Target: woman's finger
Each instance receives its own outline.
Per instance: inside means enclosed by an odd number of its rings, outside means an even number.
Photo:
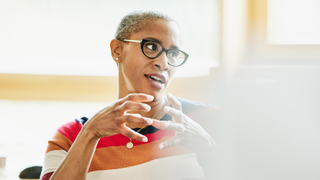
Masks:
[[[180,143],[181,141],[180,137],[176,137],[178,136],[174,137],[170,139],[169,140],[159,144],[159,148],[162,149],[174,146],[175,145]]]
[[[153,120],[149,118],[139,116],[128,114],[126,115],[115,118],[115,119],[119,121],[117,122],[125,123],[134,124],[138,124],[151,125],[153,122]]]
[[[121,99],[120,99],[119,103],[121,104],[127,101],[140,102],[149,102],[153,101],[154,97],[150,95],[141,93],[132,93],[130,94],[125,97]]]
[[[153,126],[159,129],[166,130],[173,130],[179,133],[182,133],[185,129],[183,125],[179,123],[175,123],[171,121],[165,121],[153,120],[152,126]]]
[[[137,117],[143,117],[139,114],[136,114],[126,113],[126,115],[131,115]]]
[[[142,134],[136,132],[129,128],[125,126],[123,129],[122,127],[119,133],[125,135],[123,136],[127,136],[130,140],[130,138],[133,139],[144,142],[147,142],[148,140],[148,138],[147,137],[142,135]]]
[[[147,112],[151,110],[151,107],[148,105],[143,103],[137,102],[133,102],[127,101],[125,102],[121,105],[114,109],[113,112],[116,116],[120,116],[125,115],[128,110],[128,112],[133,111],[140,111]]]
[[[171,117],[172,115],[172,117],[175,122],[182,123],[183,121],[183,117],[184,113],[183,115],[182,111],[176,109],[168,106],[165,106],[164,108],[164,112],[170,115]]]
[[[149,102],[153,101],[154,97],[150,95],[141,93],[132,93],[121,99],[115,102],[110,105],[99,111],[100,114],[104,114],[112,111],[118,108],[119,107],[123,107],[124,103],[126,108],[127,104],[127,102],[134,102],[142,104],[141,102]],[[122,112],[118,111],[113,111],[115,112],[119,112],[119,114],[123,114],[125,111],[126,110],[122,109]],[[148,105],[145,104],[147,107]]]
[[[167,96],[167,97],[169,101],[173,107],[173,108],[178,110],[181,111],[182,111],[181,104],[179,100],[172,95],[173,94],[168,93]]]
[[[149,111],[151,110],[151,107],[148,105],[143,103],[137,102],[133,102],[127,101],[123,103],[120,107],[123,111]]]

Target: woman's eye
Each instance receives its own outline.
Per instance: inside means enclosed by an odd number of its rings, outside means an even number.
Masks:
[[[177,58],[178,54],[175,52],[173,52],[171,56],[174,58]]]
[[[158,51],[158,45],[157,44],[149,43],[151,44],[147,44],[146,47],[150,50],[154,51]]]
[[[170,57],[173,59],[178,59],[179,55],[179,51],[173,51],[170,53]]]

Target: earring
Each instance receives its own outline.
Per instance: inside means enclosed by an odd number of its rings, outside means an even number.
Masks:
[[[118,57],[114,57],[114,58],[117,62],[119,59]]]

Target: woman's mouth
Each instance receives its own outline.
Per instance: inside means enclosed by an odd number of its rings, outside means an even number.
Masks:
[[[162,80],[154,76],[147,76],[146,74],[146,76],[151,78],[152,80],[160,82],[162,84],[164,82],[160,81]]]
[[[164,76],[159,74],[147,74],[143,75],[145,76],[148,83],[153,87],[157,89],[162,89],[164,86],[166,80]]]

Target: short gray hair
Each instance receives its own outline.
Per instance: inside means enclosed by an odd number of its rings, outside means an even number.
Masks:
[[[143,29],[146,25],[156,20],[162,19],[164,20],[171,21],[175,22],[171,17],[165,14],[159,12],[153,11],[134,11],[123,18],[118,26],[115,36],[116,39],[129,39],[129,38],[133,32],[134,33],[138,32]]]

